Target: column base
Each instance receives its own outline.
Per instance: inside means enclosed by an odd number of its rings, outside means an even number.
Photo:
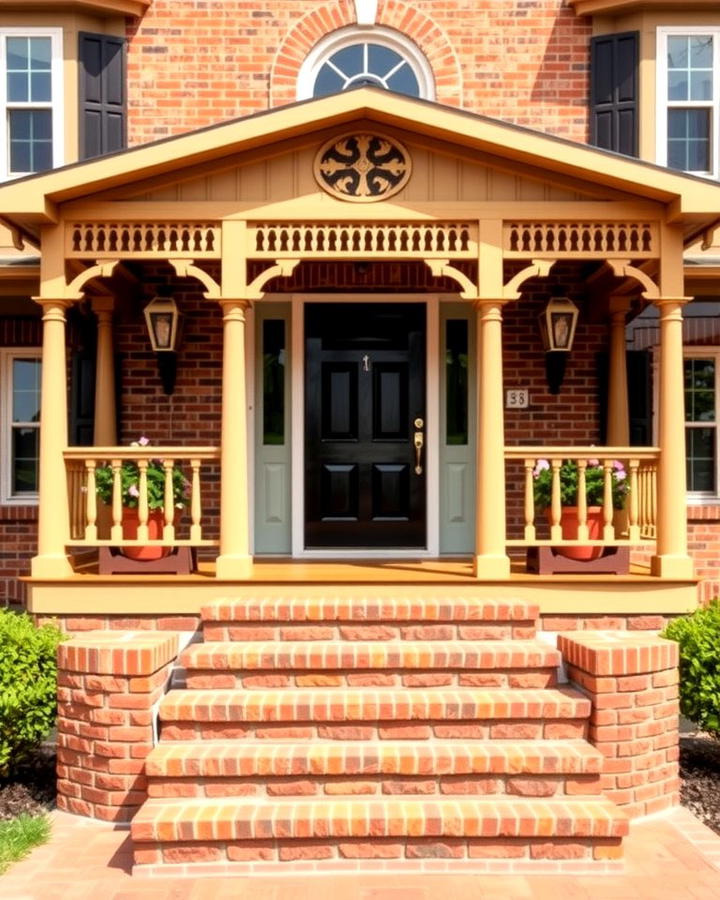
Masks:
[[[482,580],[507,580],[510,576],[510,559],[505,555],[476,555],[474,559],[473,569],[475,577]]]
[[[686,580],[690,580],[694,578],[694,569],[693,560],[688,556],[663,555],[665,554],[651,557],[651,574],[655,576],[672,579]]]
[[[64,554],[56,555],[39,555],[32,558],[31,563],[31,573],[32,577],[46,578],[64,578],[73,575],[74,571],[68,556]]]
[[[253,556],[232,555],[228,554],[217,557],[216,562],[216,578],[220,579],[235,580],[247,580],[251,578],[253,571]]]

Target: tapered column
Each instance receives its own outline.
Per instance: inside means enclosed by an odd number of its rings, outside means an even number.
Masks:
[[[669,578],[692,578],[693,565],[687,551],[686,460],[684,417],[684,387],[682,325],[682,307],[688,299],[665,297],[653,301],[660,311],[660,354],[658,411],[659,421],[658,440],[660,451],[657,488],[657,554],[651,561],[653,574]]]
[[[610,303],[609,365],[608,370],[608,400],[606,442],[609,446],[624,447],[629,446],[630,437],[625,334],[626,315],[629,305],[626,297],[611,297]]]
[[[38,555],[33,558],[31,566],[32,575],[42,577],[63,577],[73,573],[66,551],[66,546],[69,539],[69,510],[67,482],[63,452],[67,445],[67,388],[65,310],[70,304],[68,300],[36,298],[43,308],[42,322],[43,326],[39,464]]]
[[[509,578],[510,562],[505,549],[506,532],[503,385],[502,344],[502,300],[481,300],[476,302],[478,345],[478,383],[476,532],[474,570],[477,577],[483,579]]]
[[[113,326],[112,322],[114,302],[112,298],[94,298],[91,305],[97,317],[97,343],[93,442],[95,446],[117,446],[117,424],[115,378],[113,343]]]
[[[245,344],[245,312],[250,302],[239,299],[221,299],[220,303],[223,311],[223,369],[222,392],[220,542],[220,550],[216,572],[218,578],[245,579],[252,574],[252,559],[249,548],[249,502]]]

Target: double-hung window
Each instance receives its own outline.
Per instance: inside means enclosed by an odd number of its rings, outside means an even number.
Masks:
[[[658,29],[657,108],[658,162],[671,168],[716,178],[720,177],[718,120],[720,97],[720,27],[688,28],[670,27]]]
[[[38,489],[39,439],[40,421],[40,387],[41,361],[39,349],[11,349],[0,350],[0,501],[7,503],[36,502]]]
[[[0,30],[0,102],[2,106],[0,150],[0,179],[7,179],[47,170],[63,163],[62,55],[62,29],[5,28]]]
[[[718,482],[718,377],[720,373],[720,348],[686,349],[684,364],[685,413],[687,476],[687,487],[689,493],[699,499],[706,497],[717,497],[720,492]]]

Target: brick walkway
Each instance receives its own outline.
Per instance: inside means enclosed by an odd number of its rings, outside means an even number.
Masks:
[[[453,876],[441,875],[325,876],[303,877],[286,875],[275,878],[133,879],[130,874],[131,856],[128,831],[59,812],[54,814],[53,839],[0,878],[0,896],[5,900],[210,900],[336,900],[339,895],[345,900],[432,900],[437,897],[453,900],[506,900],[510,898],[535,898],[543,900],[716,900],[720,895],[720,839],[683,809],[677,810],[633,824],[626,846],[626,863],[623,875],[585,876]]]

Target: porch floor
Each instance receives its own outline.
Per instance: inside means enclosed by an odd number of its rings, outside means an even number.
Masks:
[[[318,596],[323,588],[338,596],[356,594],[359,587],[366,598],[390,597],[411,588],[415,597],[437,597],[440,586],[444,595],[482,596],[496,599],[519,600],[537,603],[542,614],[628,615],[681,614],[697,606],[697,580],[673,581],[650,575],[648,568],[635,564],[628,575],[540,575],[526,572],[524,561],[514,561],[510,578],[502,581],[478,581],[473,575],[470,559],[416,559],[301,560],[285,558],[256,559],[251,579],[240,581],[217,580],[214,562],[201,562],[198,571],[189,575],[98,575],[96,562],[78,566],[73,576],[54,579],[27,577],[29,611],[39,614],[197,614],[203,605],[221,597],[261,597]]]

